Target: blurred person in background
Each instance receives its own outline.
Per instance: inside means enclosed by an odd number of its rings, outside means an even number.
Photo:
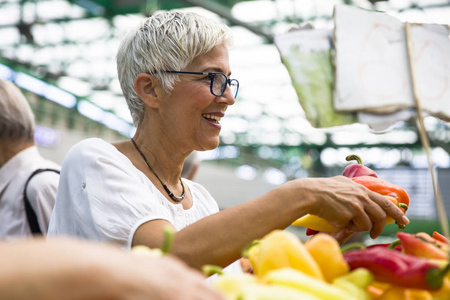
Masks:
[[[65,238],[47,240],[37,238],[11,242],[0,242],[0,299],[29,300],[47,300],[51,299],[74,300],[123,299],[182,300],[219,300],[223,299],[219,294],[206,284],[204,277],[200,272],[189,268],[182,262],[172,256],[154,257],[145,254],[135,255],[121,248],[98,243]]]
[[[299,217],[309,213],[324,218],[341,230],[334,237],[341,243],[355,231],[369,231],[373,239],[383,232],[386,216],[391,216],[400,224],[408,224],[408,220],[401,210],[388,199],[343,176],[327,178],[305,178],[289,181],[254,199],[220,211],[217,203],[209,192],[199,183],[181,178],[184,161],[192,151],[203,151],[215,149],[219,145],[220,121],[229,106],[234,104],[238,89],[238,81],[231,78],[228,49],[231,43],[231,32],[227,26],[189,12],[166,11],[153,14],[126,36],[120,45],[117,57],[119,81],[137,130],[132,139],[111,144],[99,138],[92,138],[80,142],[70,149],[64,161],[55,208],[50,222],[49,235],[70,235],[92,240],[118,244],[128,248],[138,245],[159,248],[163,243],[165,226],[175,231],[171,252],[192,267],[199,269],[208,264],[226,267],[224,272],[243,272],[239,261],[243,249],[252,241],[260,238],[275,229],[284,229]]]
[[[60,166],[52,161],[45,159],[40,155],[37,147],[34,142],[35,118],[27,100],[19,88],[9,81],[0,80],[0,238],[7,239],[28,236],[32,234],[46,234],[51,214],[55,201],[59,178]]]
[[[183,167],[181,174],[181,177],[191,180],[194,180],[196,174],[200,165],[200,161],[198,157],[197,151],[193,151],[192,153],[188,155],[184,162]]]

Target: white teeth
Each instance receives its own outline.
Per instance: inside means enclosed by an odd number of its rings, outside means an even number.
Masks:
[[[217,121],[220,121],[221,119],[221,117],[214,115],[206,114],[202,114],[202,116],[208,119],[213,119]]]

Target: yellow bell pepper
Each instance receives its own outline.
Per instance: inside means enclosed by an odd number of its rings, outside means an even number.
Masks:
[[[446,300],[450,300],[450,275],[447,275],[445,279],[444,277],[444,282],[442,286],[439,290],[430,292],[433,298],[433,299]]]
[[[243,288],[237,299],[242,300],[300,300],[320,300],[321,298],[317,297],[312,294],[293,288],[285,286],[272,285],[258,284],[251,284],[244,287]]]
[[[344,275],[345,274],[349,273],[350,269],[342,254],[339,243],[338,244],[337,240],[328,234],[322,233],[318,233],[310,238],[304,245],[319,266],[326,281],[331,282],[336,278]]]
[[[374,282],[374,275],[369,269],[363,268],[356,268],[349,273],[338,278],[335,280],[345,280],[352,283],[356,286],[362,289],[365,289]]]
[[[367,291],[368,286],[372,283],[374,279],[374,274],[367,269],[363,268],[357,268],[349,273],[333,280],[333,285],[337,286],[343,289],[356,298],[362,300],[368,300],[372,299],[371,295]]]
[[[247,273],[232,273],[228,274],[224,274],[219,276],[216,280],[212,281],[212,286],[217,290],[228,300],[233,300],[238,299],[239,294],[241,293],[243,288],[248,285],[257,283],[257,278],[254,276]]]
[[[296,220],[292,223],[293,226],[297,226],[306,227],[313,230],[325,232],[334,233],[338,232],[340,229],[334,226],[324,219],[314,215],[308,214]]]
[[[153,257],[159,257],[163,255],[163,252],[158,248],[151,248],[147,246],[143,245],[138,245],[131,248],[131,253],[134,255],[143,255]]]
[[[306,274],[303,272],[290,268],[285,268],[268,272],[262,279],[262,281],[268,284],[287,286],[298,289],[302,291],[307,292],[321,299],[326,300],[332,299],[335,300],[359,300],[338,287]]]
[[[382,179],[372,176],[357,176],[350,179],[364,186],[372,191],[376,192],[386,197],[404,212],[407,210],[409,203],[409,198],[407,193],[402,188]],[[306,215],[291,223],[295,226],[303,226],[313,230],[334,233],[339,231],[340,229],[334,226],[324,219],[313,215]],[[388,224],[394,222],[393,218],[387,216],[385,224]],[[403,229],[404,225],[398,226]]]
[[[264,236],[261,240],[258,247],[258,254],[255,260],[254,269],[255,275],[264,276],[269,271],[288,267],[296,269],[316,278],[321,280],[325,280],[319,266],[305,247],[301,240],[293,233],[285,230],[275,230]]]
[[[257,262],[259,253],[260,245],[260,240],[255,240],[246,247],[243,252],[242,257],[247,258],[252,266],[252,270],[254,274],[259,274],[258,268],[258,264]]]

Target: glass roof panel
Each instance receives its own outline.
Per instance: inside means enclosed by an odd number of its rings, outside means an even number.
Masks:
[[[122,120],[131,123],[128,109],[122,96],[116,73],[115,56],[120,41],[127,30],[145,18],[152,10],[144,11],[143,3],[154,8],[158,1],[76,1],[54,0],[30,1],[8,0],[0,3],[0,58],[6,59],[9,65],[22,65],[42,80],[56,82],[61,88],[106,111],[112,112]],[[287,143],[292,144],[301,140],[324,143],[324,132],[313,128],[305,118],[289,76],[276,47],[266,38],[310,22],[317,28],[331,28],[333,5],[344,1],[336,0],[229,1],[229,6],[223,5],[224,1],[202,1],[204,7],[192,7],[188,9],[226,23],[231,27],[235,40],[230,52],[230,60],[233,77],[241,81],[237,104],[229,108],[227,117],[222,119],[225,125],[224,134],[229,142],[233,140],[244,143]],[[450,2],[443,0],[388,0],[373,5],[367,0],[359,0],[352,3],[372,9],[384,10],[404,20],[450,24]],[[131,14],[117,14],[124,4]],[[212,3],[221,10],[211,11],[205,7],[212,7]],[[109,117],[110,125],[120,127]],[[328,132],[336,130],[331,127]],[[257,27],[260,31],[251,30]]]

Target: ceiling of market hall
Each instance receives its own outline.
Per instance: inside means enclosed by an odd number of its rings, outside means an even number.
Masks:
[[[234,44],[230,52],[230,61],[234,77],[240,81],[240,90],[236,104],[228,110],[227,116],[223,120],[222,141],[229,144],[238,143],[270,145],[297,145],[300,140],[312,143],[320,143],[326,138],[325,132],[333,129],[319,131],[313,128],[306,119],[288,74],[273,40],[276,35],[308,23],[317,28],[332,28],[333,7],[337,4],[349,4],[372,10],[384,11],[404,21],[444,24],[450,24],[450,0],[392,0],[386,1],[364,0],[271,0],[249,1],[227,0],[179,0],[175,1],[151,0],[32,0],[0,0],[0,79],[25,74],[21,80],[36,79],[59,88],[68,95],[58,98],[68,100],[61,104],[67,107],[76,107],[90,117],[102,121],[95,113],[113,115],[120,124],[115,126],[126,135],[132,134],[131,118],[122,95],[116,74],[115,55],[121,39],[129,28],[158,10],[179,9],[192,10],[228,24],[233,30]],[[356,126],[351,130],[367,130]],[[36,87],[36,82],[27,85]],[[398,142],[398,137],[389,137]]]

